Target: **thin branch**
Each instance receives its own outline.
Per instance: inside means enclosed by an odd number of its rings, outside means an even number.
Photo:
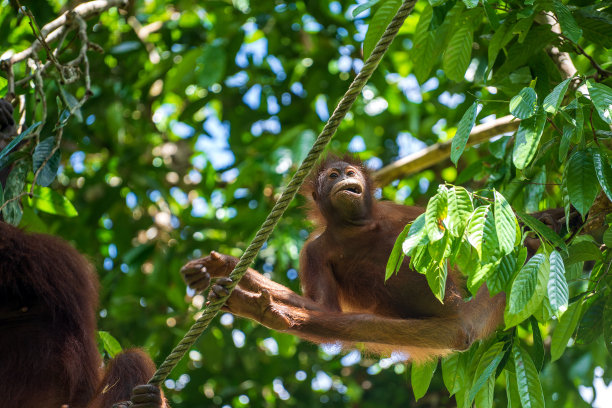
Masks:
[[[77,6],[71,11],[66,12],[61,16],[47,24],[41,30],[41,34],[47,43],[51,43],[61,38],[70,27],[71,23],[69,14],[74,13],[83,19],[87,19],[102,12],[114,7],[126,7],[129,0],[94,0]],[[10,57],[10,62],[14,64],[30,57],[42,48],[43,46],[39,40],[35,40],[30,47]]]

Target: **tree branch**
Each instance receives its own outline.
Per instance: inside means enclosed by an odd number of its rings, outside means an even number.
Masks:
[[[445,160],[450,157],[452,140],[440,143],[437,143],[422,150],[400,159],[373,173],[377,185],[384,185],[388,184],[394,180],[406,175],[413,174]],[[485,142],[495,136],[515,131],[521,121],[509,115],[487,123],[475,126],[472,130],[465,148]]]
[[[71,26],[73,22],[68,14],[73,12],[83,19],[87,19],[102,12],[114,7],[126,7],[128,0],[94,0],[77,6],[71,11],[66,12],[56,19],[43,26],[40,32],[46,43],[50,43],[60,38]],[[26,59],[38,51],[43,47],[43,43],[39,40],[35,40],[29,48],[13,55],[9,60],[11,65]]]

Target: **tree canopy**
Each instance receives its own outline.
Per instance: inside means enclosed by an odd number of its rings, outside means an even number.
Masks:
[[[593,0],[422,0],[417,3],[331,142],[330,152],[357,154],[374,172],[382,199],[427,207],[426,214],[407,227],[390,259],[387,274],[394,273],[397,262],[409,255],[415,269],[426,276],[435,295],[442,298],[448,266],[460,269],[472,294],[484,283],[494,292],[507,292],[505,326],[494,338],[437,362],[414,366],[395,355],[381,358],[334,345],[317,346],[224,313],[213,322],[163,384],[172,407],[213,406],[447,406],[576,407],[609,404],[612,354],[612,166],[612,3]],[[101,277],[100,352],[113,356],[122,346],[145,346],[159,365],[195,320],[206,299],[187,291],[178,271],[185,262],[214,250],[237,256],[244,251],[403,1],[228,1],[100,0],[89,2],[0,0],[0,96],[14,102],[17,132],[0,136],[0,169],[7,178],[0,190],[2,219],[28,229],[63,236],[94,263]],[[295,199],[254,262],[254,268],[298,292],[298,253],[310,230],[302,197]],[[527,214],[561,207],[564,223],[557,233]],[[525,237],[541,240],[539,252],[526,262]]]

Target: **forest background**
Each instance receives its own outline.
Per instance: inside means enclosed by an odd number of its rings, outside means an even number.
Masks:
[[[101,0],[80,5],[76,17],[56,19],[79,2],[2,0],[0,10],[0,97],[16,98],[19,137],[0,143],[0,169],[12,169],[0,197],[3,219],[28,229],[63,236],[94,263],[101,277],[100,352],[113,356],[120,346],[144,346],[159,365],[192,323],[205,299],[187,291],[178,271],[185,262],[214,250],[239,256],[254,235],[402,1],[223,1]],[[295,407],[330,406],[465,406],[475,399],[476,406],[604,406],[611,401],[612,300],[610,210],[612,175],[610,170],[612,83],[612,7],[609,2],[590,0],[554,1],[420,0],[331,142],[331,152],[352,152],[365,161],[379,180],[379,198],[426,207],[431,196],[440,197],[439,184],[452,183],[477,194],[469,199],[499,202],[493,188],[520,214],[553,208],[576,211],[588,221],[575,231],[563,230],[560,238],[530,225],[545,243],[534,275],[521,283],[521,265],[515,266],[499,287],[524,296],[514,298],[527,311],[501,336],[462,355],[431,368],[413,367],[396,357],[380,358],[332,345],[317,346],[225,313],[215,320],[163,384],[172,407],[218,406]],[[297,291],[298,253],[312,226],[305,220],[303,197],[295,200],[258,257],[253,267]],[[513,240],[504,258],[495,253],[490,264],[479,251],[482,266],[479,284],[491,278],[504,259],[520,259],[520,240]]]

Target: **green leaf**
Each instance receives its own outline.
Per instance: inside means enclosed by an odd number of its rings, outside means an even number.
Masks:
[[[524,120],[522,120],[517,131],[516,136],[513,153],[513,163],[517,169],[524,169],[532,160],[535,156],[544,127],[546,123],[546,114],[540,109],[536,114],[536,115]]]
[[[600,83],[593,83],[587,80],[587,86],[592,102],[596,109],[600,117],[608,124],[612,124],[612,89],[605,85]]]
[[[66,197],[61,195],[57,192],[47,187],[42,187],[35,185],[32,198],[28,197],[29,205],[41,211],[53,214],[69,217],[76,217],[78,213],[70,201]]]
[[[516,380],[516,375],[512,372],[508,370],[504,370],[506,381],[506,393],[508,401],[508,408],[522,408]]]
[[[553,3],[554,10],[564,35],[573,42],[576,44],[582,35],[582,29],[578,25],[575,20],[570,11],[564,4],[557,0],[555,0]]]
[[[489,44],[488,51],[488,62],[487,75],[492,69],[499,52],[503,47],[507,45],[514,35],[510,29],[511,25],[507,19],[494,33]]]
[[[402,246],[408,234],[412,224],[407,224],[397,238],[395,242],[387,263],[386,268],[385,281],[389,279],[393,274],[398,272],[401,266],[405,256],[402,250]]]
[[[609,14],[605,12],[601,12],[591,7],[577,7],[574,11],[573,15],[582,29],[584,37],[590,41],[605,48],[612,48],[612,21],[608,16]]]
[[[411,371],[411,380],[413,389],[415,396],[416,401],[425,395],[430,384],[432,378],[437,366],[437,360],[433,360],[422,364],[413,363]]]
[[[569,296],[568,286],[565,275],[565,269],[562,257],[557,251],[553,250],[549,257],[550,269],[548,283],[548,296],[552,309],[557,316],[567,308]]]
[[[429,29],[432,18],[433,11],[431,5],[426,5],[422,11],[414,33],[414,44],[411,52],[413,61],[419,61],[419,63],[414,65],[414,73],[420,83],[424,83],[429,77],[430,72],[435,61],[437,60],[438,56],[434,51],[436,47],[436,37],[435,33]]]
[[[211,44],[206,45],[196,60],[196,72],[198,85],[203,88],[207,88],[222,81],[224,77],[226,69],[226,47],[219,43],[216,42]]]
[[[5,202],[19,196],[24,190],[26,179],[31,162],[28,160],[23,160],[16,165],[8,176],[5,187],[4,196]],[[18,225],[23,214],[20,204],[21,200],[15,199],[4,206],[2,213],[5,222],[14,225]]]
[[[442,184],[438,188],[438,192],[430,199],[426,209],[425,223],[429,239],[431,242],[439,240],[444,236],[445,228],[444,224],[447,214],[447,189]]]
[[[41,141],[36,147],[32,156],[34,173],[36,173],[43,163],[47,161],[44,167],[39,173],[37,177],[37,184],[45,187],[51,184],[51,182],[55,179],[60,163],[60,151],[58,150],[52,153],[55,146],[55,140],[52,136]]]
[[[603,237],[603,242],[608,248],[612,248],[612,227],[610,227],[604,232]],[[0,199],[1,201],[1,196]]]
[[[454,186],[448,190],[447,196],[448,204],[448,223],[449,231],[453,236],[458,237],[462,235],[470,216],[473,211],[473,205],[470,193],[465,188],[458,186]]]
[[[612,296],[608,296],[606,302],[604,309],[603,327],[604,339],[609,354],[612,355]]]
[[[105,331],[98,331],[97,333],[99,341],[102,343],[104,349],[108,354],[112,358],[113,358],[122,351],[121,345],[109,332]]]
[[[513,347],[513,354],[518,391],[523,408],[544,408],[544,398],[542,388],[536,368],[528,353],[516,342]]]
[[[426,230],[425,225],[425,214],[423,213],[416,218],[412,223],[408,234],[405,240],[402,245],[403,252],[406,256],[410,256],[415,248],[418,246],[427,244],[429,241]]]
[[[517,268],[517,256],[515,253],[511,253],[502,258],[496,270],[487,277],[487,287],[491,296],[506,290],[507,285],[512,279]]]
[[[559,161],[563,163],[567,155],[569,149],[570,143],[574,133],[574,128],[571,126],[564,126],[563,130],[563,134],[559,146]]]
[[[496,191],[494,192],[495,200],[494,204],[495,220],[495,224],[499,248],[503,254],[510,254],[513,250],[516,239],[516,218],[510,206],[503,195]]]
[[[490,376],[487,380],[485,384],[476,395],[474,401],[474,406],[477,408],[492,408],[493,406],[494,398],[495,378],[494,376]]]
[[[443,68],[448,78],[456,82],[460,82],[464,80],[464,76],[470,62],[473,42],[473,33],[474,25],[470,19],[462,18],[457,29],[453,34],[448,45],[443,57]]]
[[[456,165],[464,150],[469,137],[470,133],[474,126],[477,115],[477,110],[478,104],[476,100],[466,111],[458,124],[456,133],[452,141],[451,150],[451,161]]]
[[[570,158],[567,163],[567,169],[566,174],[568,191],[571,204],[575,207],[584,218],[593,204],[599,190],[599,185],[595,171],[593,159],[590,153],[584,150],[580,150],[575,152]]]
[[[546,96],[543,102],[543,107],[545,111],[550,113],[555,114],[559,108],[560,105],[572,79],[573,78],[567,78],[556,86],[550,94]]]
[[[532,330],[533,340],[533,345],[532,349],[533,351],[532,355],[535,354],[534,359],[534,363],[536,368],[539,373],[543,367],[544,360],[544,356],[545,352],[542,338],[540,329],[538,324],[538,320],[532,315],[529,320]]]
[[[567,246],[564,240],[556,233],[550,228],[546,225],[537,219],[530,215],[517,211],[517,214],[525,225],[529,227],[533,231],[537,233],[540,237],[546,240],[550,243],[556,247],[561,249],[563,252],[567,253]]]
[[[425,275],[430,265],[433,261],[429,253],[427,246],[423,247],[418,247],[413,254],[410,259],[410,266],[418,272]]]
[[[16,137],[9,143],[5,147],[0,153],[0,160],[5,156],[16,146],[27,136],[35,130],[42,122],[39,121],[33,124],[29,127],[23,132]]]
[[[595,172],[603,191],[612,202],[612,167],[605,152],[600,149],[592,149]]]
[[[602,254],[597,245],[590,241],[585,240],[574,242],[568,249],[568,256],[564,263],[568,266],[578,262],[590,261],[597,260],[601,259]]]
[[[431,266],[427,270],[425,275],[429,286],[436,298],[442,303],[444,303],[445,290],[447,277],[448,273],[446,260],[441,262],[433,262]]]
[[[368,58],[383,34],[389,24],[397,12],[401,4],[401,0],[386,0],[380,6],[373,16],[368,28],[363,45],[364,60]]]
[[[361,13],[366,10],[371,8],[379,2],[379,0],[370,0],[366,2],[357,6],[357,7],[353,9],[352,14],[353,17],[356,17]]]
[[[476,369],[472,386],[469,393],[468,400],[470,402],[472,401],[478,392],[486,383],[490,377],[492,377],[496,370],[504,355],[503,350],[505,343],[503,342],[497,342],[487,349],[487,350],[481,357]]]
[[[551,346],[551,362],[560,358],[567,346],[568,342],[574,331],[580,319],[582,305],[582,301],[578,300],[570,305],[566,312],[561,316],[556,326],[552,335]]]
[[[547,265],[545,256],[542,254],[535,254],[522,268],[517,275],[513,283],[509,299],[509,312],[516,315],[519,311],[523,310],[529,301],[536,293],[536,285],[539,279],[538,278],[542,273]]]
[[[484,265],[500,259],[503,254],[500,251],[500,246],[498,240],[496,228],[496,216],[494,211],[489,211],[486,216],[483,228],[482,247],[482,253],[481,260]],[[515,236],[513,228],[513,236]]]
[[[515,96],[511,100],[509,106],[511,114],[520,119],[526,119],[532,117],[536,113],[537,109],[537,96],[535,90],[529,87],[525,87]]]
[[[478,254],[481,259],[482,257],[482,243],[484,231],[484,225],[490,208],[489,204],[484,206],[479,206],[473,213],[471,217],[466,231],[468,242],[474,247]]]
[[[456,353],[449,356],[444,357],[441,362],[443,381],[450,395],[455,394],[461,387],[465,373],[465,367],[461,363],[461,354]]]
[[[536,174],[530,181],[526,187],[525,196],[525,208],[527,212],[536,212],[539,210],[539,206],[542,196],[545,191],[546,184],[546,167],[542,166]]]
[[[606,300],[606,297],[601,296],[601,292],[587,300],[588,307],[582,315],[580,319],[576,336],[576,344],[590,344],[602,334],[603,324],[603,317]]]

